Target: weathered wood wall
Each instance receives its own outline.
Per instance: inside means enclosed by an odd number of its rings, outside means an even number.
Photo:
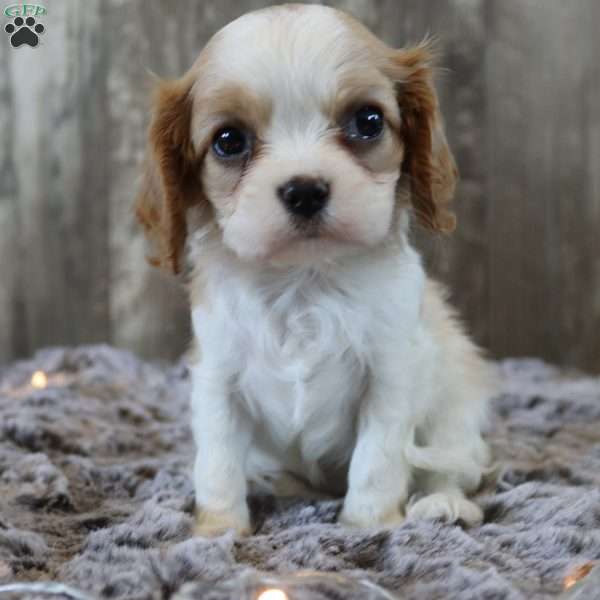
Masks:
[[[439,37],[445,58],[439,84],[449,135],[463,175],[457,203],[459,229],[452,238],[420,239],[432,270],[450,285],[453,296],[478,340],[496,355],[539,355],[552,361],[600,371],[600,91],[600,1],[591,0],[342,0],[329,3],[354,13],[390,44],[401,45],[432,33]],[[182,0],[175,2],[152,0],[51,0],[41,47],[12,49],[4,36],[0,48],[0,363],[45,345],[108,341],[154,357],[176,357],[185,347],[189,338],[185,297],[175,281],[146,266],[144,240],[132,217],[131,206],[148,122],[149,71],[169,78],[185,71],[211,33],[240,13],[269,4],[258,0]]]

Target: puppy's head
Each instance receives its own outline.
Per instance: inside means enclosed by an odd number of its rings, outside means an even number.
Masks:
[[[250,13],[229,24],[212,38],[189,71],[180,79],[159,84],[150,131],[146,170],[137,203],[137,215],[160,246],[158,262],[178,272],[193,210],[212,223],[221,244],[242,260],[275,264],[309,264],[383,243],[394,232],[400,214],[411,206],[420,222],[431,230],[451,231],[455,221],[445,207],[453,195],[456,169],[445,138],[432,81],[430,50],[424,45],[408,49],[393,50],[344,13],[323,6],[287,5]]]

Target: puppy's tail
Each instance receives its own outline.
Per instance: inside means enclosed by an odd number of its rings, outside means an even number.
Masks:
[[[411,430],[404,448],[404,453],[407,460],[413,467],[426,471],[446,474],[454,477],[461,488],[467,491],[475,490],[479,487],[483,475],[496,470],[496,465],[490,465],[490,456],[489,449],[480,437],[471,448],[442,448],[431,446],[417,446],[415,442],[416,429],[414,426]]]

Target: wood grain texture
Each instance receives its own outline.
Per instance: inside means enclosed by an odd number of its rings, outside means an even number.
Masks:
[[[490,282],[489,315],[490,345],[498,355],[541,355],[555,362],[578,365],[596,371],[600,370],[600,355],[596,334],[600,323],[598,261],[599,239],[597,233],[600,200],[595,182],[600,163],[591,164],[598,127],[598,108],[590,99],[598,97],[600,86],[597,63],[600,46],[595,28],[598,22],[598,3],[593,0],[571,3],[553,2],[551,11],[546,1],[503,2],[499,0],[489,4],[488,24],[489,44],[485,67],[487,78],[488,116],[486,123],[488,195],[490,210]]]
[[[17,210],[18,188],[15,159],[12,151],[15,133],[14,120],[15,107],[13,91],[6,67],[8,63],[10,48],[5,44],[0,44],[0,105],[0,129],[2,136],[0,146],[0,296],[0,362],[7,361],[14,356],[27,351],[23,299],[21,288],[22,282],[18,265],[21,250],[18,235],[18,214]]]
[[[456,202],[459,229],[449,237],[414,234],[431,271],[445,282],[474,336],[496,356],[531,355],[600,372],[600,245],[600,38],[595,30],[600,19],[600,4],[594,0],[402,0],[335,0],[327,3],[352,12],[391,45],[402,46],[431,34],[438,38],[442,58],[437,80],[449,138],[462,174]],[[184,72],[213,32],[242,13],[271,3],[255,0],[165,2],[158,0],[52,0],[41,47],[14,50],[2,39],[0,58],[0,362],[28,354],[42,345],[108,341],[151,357],[173,358],[184,351],[190,339],[186,297],[178,281],[147,266],[143,235],[133,218],[132,203],[144,149],[152,76],[175,77]]]
[[[15,240],[17,257],[5,268],[12,269],[13,301],[17,306],[17,322],[24,321],[19,327],[19,339],[12,340],[15,353],[30,352],[33,348],[50,344],[100,341],[109,338],[106,232],[107,228],[105,194],[108,177],[104,167],[106,156],[103,134],[103,91],[105,50],[100,35],[99,2],[88,2],[85,7],[76,1],[55,4],[46,24],[50,34],[44,37],[44,47],[4,50],[8,72],[12,134],[3,140],[15,169],[13,222],[10,227]]]

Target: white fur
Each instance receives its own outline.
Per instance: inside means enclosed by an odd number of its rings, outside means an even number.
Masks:
[[[481,510],[464,495],[477,487],[489,458],[480,431],[493,380],[488,367],[457,323],[439,288],[425,277],[419,256],[407,241],[408,217],[406,206],[396,200],[403,146],[389,128],[380,142],[356,162],[331,136],[331,107],[347,73],[363,73],[376,91],[390,121],[400,119],[393,83],[377,69],[378,45],[355,34],[333,11],[319,6],[262,11],[234,22],[216,36],[198,64],[193,131],[196,148],[206,147],[206,135],[228,119],[209,103],[211,85],[236,82],[270,108],[270,121],[256,135],[265,143],[260,158],[245,173],[223,165],[207,152],[202,181],[216,219],[190,211],[188,249],[193,270],[191,286],[193,328],[201,356],[192,366],[192,427],[198,449],[194,475],[199,534],[212,534],[231,527],[242,533],[251,530],[246,498],[251,485],[283,494],[306,488],[345,496],[341,522],[358,526],[388,525],[408,517],[461,519],[470,524],[481,520]],[[306,239],[294,229],[274,190],[295,174],[324,176],[333,183],[323,237]],[[407,505],[412,493],[418,491],[425,496]]]
[[[422,481],[421,489],[434,494],[415,503],[408,515],[462,520],[472,523],[482,518],[479,509],[464,497],[462,490],[475,490],[489,457],[479,433],[491,378],[477,351],[455,325],[437,289],[424,276],[419,257],[402,236],[400,241],[344,261],[307,268],[265,269],[242,264],[216,248],[207,256],[207,242],[199,243],[203,257],[202,290],[207,301],[193,308],[193,327],[201,346],[202,359],[193,368],[193,427],[198,447],[195,484],[201,513],[199,532],[212,532],[216,513],[224,515],[224,522],[217,521],[217,531],[229,525],[246,532],[250,526],[246,507],[247,481],[280,493],[287,491],[277,484],[290,475],[324,492],[343,493],[349,484],[341,520],[361,526],[399,522],[414,482]]]

